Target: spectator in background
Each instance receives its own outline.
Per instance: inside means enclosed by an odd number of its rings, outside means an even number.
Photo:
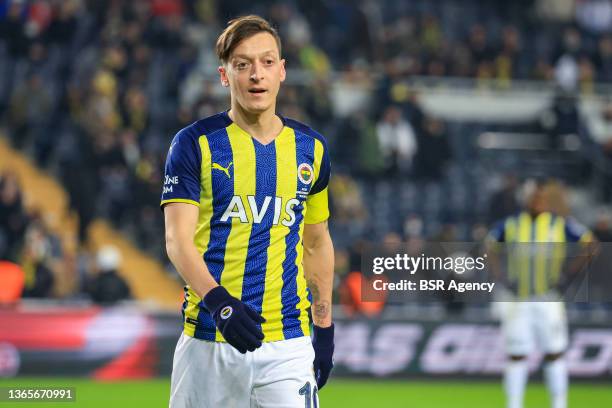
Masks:
[[[304,106],[304,108],[310,119],[320,127],[322,127],[334,120],[333,111],[334,107],[333,106],[328,92],[330,85],[329,81],[324,79],[318,78],[309,86],[305,87],[300,92],[300,96]]]
[[[362,281],[367,278],[359,271],[353,271],[344,276],[340,283],[339,288],[340,303],[346,316],[353,318],[360,316],[371,318],[375,317],[381,314],[385,306],[388,291],[383,291],[373,294],[365,295],[366,301],[362,293],[362,288],[366,286],[369,287],[370,283],[364,285]],[[385,276],[381,276],[376,278],[386,280]]]
[[[132,174],[135,170],[141,157],[141,152],[140,147],[138,144],[138,137],[135,131],[131,129],[127,129],[122,131],[119,136],[119,141],[118,141],[123,158],[123,162],[129,169]]]
[[[488,34],[486,28],[480,24],[476,24],[471,27],[467,42],[471,54],[471,58],[475,65],[475,69],[474,76],[480,79],[488,79],[492,77],[493,71],[492,63],[493,59],[493,50],[489,43]]]
[[[598,81],[605,82],[612,82],[612,35],[606,35],[601,37],[598,43],[598,52],[593,56],[593,61],[598,73]]]
[[[87,240],[88,229],[95,215],[96,200],[100,185],[98,178],[97,167],[97,159],[92,139],[83,128],[77,126],[73,128],[69,134],[72,138],[72,142],[68,148],[63,152],[60,158],[61,178],[64,185],[70,197],[70,207],[76,211],[79,218],[79,230],[78,235],[80,243],[85,243]]]
[[[495,66],[496,78],[501,86],[509,86],[512,78],[514,78],[520,75],[521,65],[520,57],[521,51],[520,36],[518,30],[513,26],[505,26],[502,32],[502,40],[501,49],[498,51],[494,61]]]
[[[22,202],[21,193],[15,173],[6,172],[0,179],[0,260],[8,260],[18,263],[24,271],[24,282],[25,286],[23,295],[27,297],[38,297],[61,296],[69,293],[72,289],[70,280],[72,268],[66,261],[66,251],[60,238],[47,227],[40,213],[26,213]]]
[[[359,186],[354,179],[347,175],[343,174],[336,174],[330,181],[330,193],[333,197],[334,217],[338,223],[342,223],[357,224],[365,218],[366,212],[361,196]]]
[[[420,29],[421,32],[420,41],[425,51],[429,54],[433,55],[438,54],[443,46],[444,35],[441,28],[439,19],[435,15],[428,14],[423,17]]]
[[[53,108],[52,97],[47,86],[45,86],[43,78],[37,73],[32,73],[28,78],[26,82],[16,87],[11,99],[9,117],[9,125],[15,131],[11,133],[13,145],[20,149],[22,149],[28,145],[30,141],[33,142],[34,152],[39,165],[45,165],[49,156],[54,139],[48,132],[48,128]]]
[[[46,32],[46,37],[51,44],[56,44],[62,47],[67,47],[74,38],[74,34],[77,29],[77,13],[82,5],[80,1],[69,0],[56,3],[54,13],[55,17],[50,22]]]
[[[362,197],[361,185],[352,178],[346,174],[336,173],[330,180],[329,188],[330,200],[330,210],[334,215],[334,222],[331,227],[333,231],[339,238],[338,245],[349,245],[351,240],[362,235],[367,224],[368,216],[368,212]]]
[[[164,235],[157,232],[163,230],[163,218],[158,216],[158,206],[153,204],[159,197],[159,186],[162,182],[163,160],[166,158],[159,155],[154,155],[147,153],[143,155],[136,168],[131,202],[140,204],[131,208],[131,218],[135,221],[138,226],[135,237],[137,242],[144,248],[150,248],[159,254],[159,248],[164,248]],[[160,255],[165,258],[165,254]]]
[[[46,298],[54,295],[57,267],[58,267],[57,258],[54,253],[54,245],[58,241],[53,242],[41,223],[37,222],[33,222],[29,226],[25,236],[25,241],[23,253],[21,257],[20,262],[25,273],[25,288],[22,297]]]
[[[408,241],[413,240],[421,240],[424,236],[424,224],[422,219],[418,216],[414,214],[409,214],[406,218],[403,223],[402,232]]]
[[[91,297],[94,302],[107,305],[131,298],[130,288],[118,272],[121,262],[121,256],[117,248],[113,246],[104,246],[98,252],[96,257],[97,263],[97,270],[95,274],[86,284],[86,291]]]
[[[413,160],[417,150],[417,143],[415,134],[413,129],[409,122],[405,120],[399,107],[392,105],[387,108],[383,113],[382,120],[376,125],[376,131],[379,145],[384,159],[386,172],[390,176],[409,173],[412,170]]]
[[[7,13],[4,19],[0,23],[0,38],[6,45],[6,54],[8,57],[5,62],[5,70],[3,77],[0,81],[0,116],[2,115],[12,92],[18,64],[25,58],[29,45],[29,40],[26,35],[25,24],[25,5],[15,1],[11,1],[8,5]]]
[[[555,74],[554,68],[550,64],[545,58],[539,57],[536,61],[535,65],[532,69],[531,75],[535,80],[546,81],[553,81]]]
[[[369,118],[367,113],[362,111],[356,111],[340,122],[334,148],[332,150],[334,153],[333,159],[339,163],[343,163],[357,175],[369,178],[375,178],[380,175],[385,166],[385,162],[382,155],[375,127]]]
[[[123,127],[127,128],[139,134],[145,134],[149,124],[148,103],[147,98],[143,90],[138,87],[132,87],[126,91],[126,92],[121,105],[121,114]]]
[[[25,275],[20,266],[11,262],[0,260],[0,275],[2,278],[2,285],[0,285],[0,306],[15,303],[21,298],[24,287]]]
[[[17,176],[13,173],[8,171],[0,175],[0,259],[6,260],[17,261],[19,253],[23,244],[23,239],[27,225],[29,220],[23,208],[22,198]]]
[[[573,92],[577,90],[579,77],[579,69],[578,62],[581,56],[582,38],[580,33],[575,27],[567,27],[563,34],[562,41],[554,59],[555,73],[555,79],[560,88],[566,92]]]
[[[576,0],[575,14],[578,25],[582,28],[592,33],[596,34],[604,32],[610,32],[612,28],[612,3],[608,0]]]
[[[98,176],[102,193],[102,198],[101,202],[105,215],[108,216],[115,225],[119,226],[123,218],[128,207],[128,201],[130,197],[130,183],[127,164],[123,152],[115,134],[111,132],[103,132],[99,134],[97,139],[96,154],[98,158]]]
[[[29,42],[26,33],[26,29],[25,25],[26,21],[26,9],[27,5],[22,2],[16,1],[10,1],[8,4],[8,9],[4,20],[0,28],[0,34],[2,39],[6,41],[9,55],[10,57],[19,58],[24,56],[27,51]]]
[[[475,70],[471,52],[465,43],[459,43],[449,48],[449,55],[450,60],[449,67],[450,75],[460,77],[472,77]]]
[[[92,80],[91,89],[91,93],[85,104],[81,122],[90,134],[94,137],[104,131],[113,131],[117,129],[121,123],[118,104],[118,88],[119,86],[117,78],[113,72],[108,70],[99,70]]]
[[[598,144],[601,151],[599,155],[599,161],[595,158],[592,163],[601,173],[602,178],[601,185],[603,199],[608,202],[612,199],[612,101],[602,101],[601,106],[597,105],[588,109],[585,108],[583,112],[588,129],[588,134],[594,143]]]
[[[562,136],[569,135],[577,135],[579,131],[579,126],[580,120],[576,100],[574,93],[562,90],[559,90],[553,100],[552,107],[541,116],[540,123],[544,132],[548,135],[549,141],[549,147],[554,150],[560,149],[562,141]]]
[[[418,136],[418,147],[415,160],[415,176],[424,181],[440,181],[444,176],[447,165],[451,157],[451,151],[448,140],[444,123],[439,119],[425,116],[422,121],[422,127],[417,134]]]
[[[590,57],[586,55],[582,55],[579,60],[578,69],[579,67],[579,89],[581,93],[585,93],[592,94],[594,91],[596,76],[596,69]]]
[[[517,198],[518,178],[512,174],[508,174],[503,177],[502,185],[501,188],[492,195],[489,206],[488,219],[487,223],[490,224],[498,220],[506,218],[506,217],[519,212],[520,208]]]

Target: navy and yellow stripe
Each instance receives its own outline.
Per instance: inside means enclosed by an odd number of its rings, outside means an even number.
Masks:
[[[267,271],[264,284],[265,289],[262,306],[262,313],[270,318],[262,326],[270,341],[280,340],[285,338],[283,330],[285,326],[282,298],[281,292],[287,278],[285,265],[286,261],[285,255],[287,250],[286,239],[291,233],[290,228],[282,224],[283,219],[279,218],[278,222],[270,228],[270,244],[267,251]],[[293,130],[286,127],[281,134],[277,137],[275,149],[276,153],[275,166],[276,187],[275,195],[279,197],[295,196],[295,181],[297,164],[295,162],[295,138]]]
[[[242,290],[242,300],[253,307],[258,313],[262,313],[264,296],[266,289],[265,285],[268,268],[268,249],[270,245],[271,230],[273,223],[274,212],[270,211],[271,198],[276,196],[277,173],[275,144],[262,145],[253,138],[252,142],[255,152],[256,173],[255,182],[256,186],[254,200],[260,212],[264,207],[265,199],[269,198],[264,216],[261,222],[252,224],[251,233],[249,237]]]
[[[534,217],[525,211],[515,216],[509,217],[503,222],[497,225],[490,233],[490,238],[498,242],[505,242],[507,250],[507,267],[509,279],[517,283],[517,295],[521,298],[544,295],[558,283],[566,254],[566,242],[587,242],[591,240],[591,233],[575,222],[548,212],[541,213]]]
[[[283,332],[286,337],[292,337],[303,336],[305,332],[303,322],[308,320],[304,310],[300,310],[297,306],[304,304],[303,300],[308,296],[300,279],[304,279],[302,269],[298,266],[302,264],[301,247],[301,229],[304,213],[304,201],[301,195],[297,195],[300,202],[296,207],[296,221],[291,227],[291,231],[285,238],[285,261],[283,265],[283,287],[281,293],[283,321]],[[295,150],[296,172],[299,163],[309,163],[314,161],[314,147],[315,139],[309,137],[300,132],[294,132]],[[302,191],[309,187],[296,175],[294,179],[296,191]]]
[[[178,194],[163,192],[162,205],[169,202],[190,202],[199,206],[199,216],[194,241],[214,279],[235,296],[263,315],[266,320],[261,326],[267,342],[309,335],[309,328],[307,287],[302,264],[302,236],[305,222],[322,222],[328,218],[327,189],[329,178],[329,157],[325,141],[320,135],[301,123],[283,118],[285,126],[273,142],[265,145],[254,139],[230,120],[225,112],[198,122],[180,132],[184,137],[173,140],[174,151],[167,161],[166,175],[170,177],[178,176]],[[224,341],[196,293],[186,286],[183,308],[184,330],[187,335],[206,340]],[[311,177],[299,177],[298,170],[300,166],[313,169]],[[198,189],[194,191],[194,176],[197,172]]]
[[[255,152],[251,145],[244,142],[248,141],[237,126],[231,124],[226,128],[229,144],[223,148],[230,150],[232,159],[231,174],[231,183],[233,187],[231,192],[222,190],[222,185],[215,185],[214,196],[224,197],[224,205],[220,207],[218,216],[221,217],[234,195],[247,196],[255,196],[255,185],[250,183],[244,183],[244,180],[255,172]],[[224,251],[225,267],[219,281],[234,297],[241,298],[243,293],[243,281],[249,240],[251,233],[251,227],[253,220],[251,214],[247,210],[248,223],[243,223],[240,219],[234,218],[224,225],[229,229],[229,235]],[[215,161],[223,166],[229,166],[230,161],[226,159],[223,163]],[[216,341],[223,341],[220,334],[217,330]],[[226,178],[228,177],[221,171],[212,171]]]

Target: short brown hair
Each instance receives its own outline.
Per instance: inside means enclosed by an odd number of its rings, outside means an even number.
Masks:
[[[280,56],[281,50],[281,41],[276,29],[272,27],[270,23],[261,17],[254,15],[247,15],[229,21],[227,26],[218,38],[216,45],[216,52],[219,59],[224,64],[228,62],[231,53],[239,42],[260,32],[266,32],[272,35],[276,41]]]

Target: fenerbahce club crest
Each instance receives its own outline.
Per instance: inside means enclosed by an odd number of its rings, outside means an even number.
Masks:
[[[233,312],[233,308],[230,306],[226,306],[221,310],[220,315],[221,319],[226,320],[231,316]]]
[[[314,175],[313,168],[307,163],[303,163],[299,165],[298,170],[298,177],[301,182],[307,185],[311,183],[313,178],[313,173]]]

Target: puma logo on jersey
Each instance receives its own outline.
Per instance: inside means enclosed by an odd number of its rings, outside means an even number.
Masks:
[[[273,211],[273,216],[272,225],[278,225],[280,223],[288,228],[296,222],[296,215],[294,209],[295,206],[300,205],[301,201],[296,198],[289,199],[283,204],[283,199],[279,197],[266,196],[263,201],[260,208],[258,205],[254,196],[247,196],[246,204],[243,200],[241,196],[233,196],[228,206],[221,217],[221,222],[226,222],[231,218],[238,218],[241,223],[249,223],[250,218],[253,224],[258,224],[262,222],[265,216],[269,211]],[[248,210],[251,216],[246,215]]]
[[[231,178],[231,176],[229,172],[230,167],[232,166],[233,162],[230,162],[227,167],[224,167],[217,163],[213,162],[212,165],[212,169],[220,170],[224,172],[227,176],[229,178]]]

